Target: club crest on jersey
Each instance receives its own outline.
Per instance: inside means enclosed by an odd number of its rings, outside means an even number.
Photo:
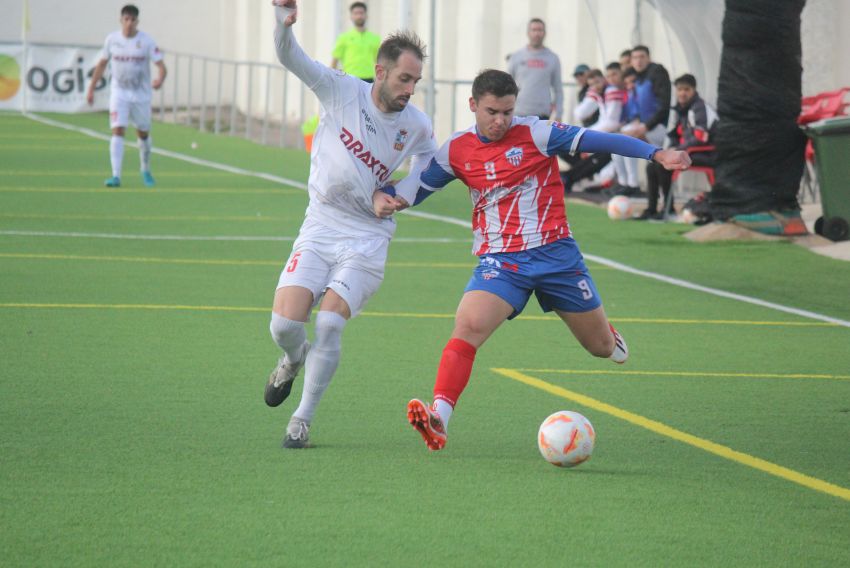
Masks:
[[[403,129],[397,133],[395,140],[393,148],[397,151],[402,151],[405,145],[408,135],[408,131]]]
[[[518,147],[511,147],[505,154],[506,159],[512,166],[517,167],[521,164],[523,156],[523,150]]]

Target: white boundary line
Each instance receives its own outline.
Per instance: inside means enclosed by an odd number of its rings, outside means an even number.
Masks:
[[[156,154],[180,160],[201,166],[220,170],[239,175],[254,177],[305,190],[308,186],[302,182],[262,172],[248,170],[202,159],[154,147],[151,151]],[[23,116],[37,122],[47,125],[83,134],[90,137],[106,141],[110,141],[110,136],[95,131],[90,129],[64,123],[25,112]],[[136,142],[125,142],[125,146],[138,147]]]
[[[288,236],[265,236],[215,235],[205,236],[185,235],[135,234],[95,233],[48,231],[0,230],[0,235],[11,236],[58,237],[81,238],[116,239],[127,240],[164,240],[187,241],[256,241],[293,242],[296,237]],[[393,242],[441,244],[446,243],[468,243],[468,239],[434,238],[427,238],[402,237],[393,239]]]
[[[746,303],[806,318],[830,323],[850,328],[850,321],[840,319],[810,311],[794,308],[748,296],[729,292],[652,272],[641,270],[606,258],[588,254],[583,255],[587,259],[618,270],[680,287]],[[194,164],[221,170],[240,175],[250,176],[306,190],[306,184],[293,180],[265,173],[248,170],[196,158],[182,154],[154,148],[155,153]],[[47,125],[77,132],[103,140],[110,140],[107,136],[92,130],[33,115],[25,112],[24,117]],[[470,226],[468,221],[450,217],[422,212],[405,210],[404,213],[417,217],[465,227]],[[286,237],[264,237],[258,238],[246,237],[242,240],[290,240]],[[196,239],[211,240],[219,240],[215,237],[199,237]],[[401,238],[393,240],[401,243]]]

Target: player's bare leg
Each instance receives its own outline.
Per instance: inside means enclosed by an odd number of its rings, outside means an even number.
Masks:
[[[276,290],[274,299],[270,330],[272,337],[284,352],[271,374],[265,388],[264,397],[266,404],[273,407],[280,405],[289,395],[295,378],[305,362],[310,345],[307,341],[304,325],[308,318],[313,302],[313,295],[309,289],[297,286],[286,286]]]
[[[443,351],[434,388],[434,402],[431,407],[416,398],[408,403],[408,421],[419,432],[429,449],[434,450],[442,449],[446,442],[446,428],[458,398],[468,383],[477,350],[513,312],[515,308],[493,293],[477,290],[465,293],[458,307],[453,334]]]
[[[120,126],[112,128],[112,136],[110,142],[110,158],[112,170],[112,177],[108,178],[103,184],[107,187],[120,187],[121,183],[120,180],[123,160],[125,128]]]
[[[137,133],[140,157],[141,173],[144,185],[148,187],[152,187],[156,184],[150,170],[150,159],[152,148],[152,141],[149,132],[138,130]]]
[[[617,363],[623,364],[628,359],[628,349],[622,337],[610,323],[602,306],[589,311],[576,313],[555,310],[568,327],[579,342],[588,352],[597,357],[604,358],[610,358]]]
[[[351,311],[347,302],[332,289],[327,289],[315,318],[315,335],[314,342],[306,356],[305,377],[301,400],[289,423],[283,443],[283,448],[304,448],[309,446],[309,428],[318,405],[337,369],[341,355],[341,336],[347,321],[351,316]]]

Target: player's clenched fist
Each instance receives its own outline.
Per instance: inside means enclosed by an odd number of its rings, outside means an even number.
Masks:
[[[385,218],[390,216],[400,209],[400,204],[397,199],[382,191],[378,190],[373,193],[373,208],[375,213],[378,217]]]
[[[657,151],[652,159],[660,164],[667,170],[684,170],[690,167],[691,163],[691,159],[688,152],[670,149]]]
[[[297,20],[297,4],[296,0],[272,0],[272,6],[284,8],[292,10],[292,11],[286,18],[283,23],[286,26],[290,26],[294,24]]]

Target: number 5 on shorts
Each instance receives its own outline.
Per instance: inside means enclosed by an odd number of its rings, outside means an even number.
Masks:
[[[286,268],[286,272],[291,273],[295,271],[297,267],[298,262],[301,252],[296,252],[291,258]]]

